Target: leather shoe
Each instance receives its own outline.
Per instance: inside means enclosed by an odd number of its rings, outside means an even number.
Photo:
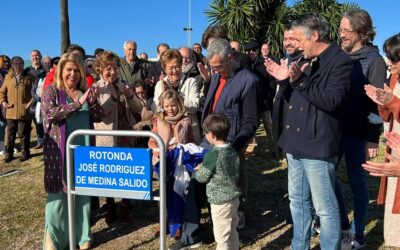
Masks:
[[[30,159],[30,156],[26,155],[22,155],[24,156],[21,156],[20,161],[21,162],[28,161],[26,160]]]
[[[34,149],[39,149],[43,148],[43,144],[38,144],[34,147],[32,148]]]
[[[9,157],[4,157],[4,161],[5,163],[9,163],[14,160],[14,157],[12,156],[7,156]]]

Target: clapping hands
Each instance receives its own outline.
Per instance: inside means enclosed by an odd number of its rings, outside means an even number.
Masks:
[[[385,83],[383,89],[381,88],[377,88],[374,86],[370,84],[364,86],[364,88],[368,97],[377,104],[383,106],[389,104],[393,97],[393,92]]]
[[[97,87],[92,87],[94,88],[90,88],[87,90],[85,92],[79,99],[79,103],[82,105],[86,102],[88,102],[89,105],[93,105],[97,98]]]
[[[388,162],[378,162],[368,161],[362,165],[364,169],[368,171],[373,176],[400,176],[400,160],[392,155],[387,153],[384,157],[390,161]],[[400,135],[394,132],[387,132],[385,133],[387,144],[392,150],[396,155],[400,155]]]

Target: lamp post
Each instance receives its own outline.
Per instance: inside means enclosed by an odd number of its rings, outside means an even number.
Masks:
[[[191,23],[191,0],[187,0],[189,1],[188,17],[189,21],[188,23],[188,27],[183,28],[184,31],[188,32],[188,47],[191,47],[191,33],[193,29],[192,30]]]
[[[188,47],[192,46],[191,45],[191,32],[193,29],[189,27],[186,27],[182,29],[187,32],[188,32]]]

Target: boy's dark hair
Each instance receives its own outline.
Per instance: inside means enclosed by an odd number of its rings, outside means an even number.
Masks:
[[[60,57],[55,57],[51,59],[51,65],[52,67],[57,65],[60,59]]]
[[[206,29],[202,35],[202,39],[201,44],[204,49],[208,49],[207,48],[209,44],[208,43],[209,38],[219,38],[223,39],[228,40],[228,33],[226,29],[222,26],[218,25],[213,25],[215,26],[210,26]]]
[[[83,56],[83,61],[85,58],[86,54],[84,49],[82,49],[84,48],[76,44],[70,44],[66,49],[64,52],[64,53],[68,53],[71,52],[76,51],[76,50],[81,52]]]
[[[139,88],[137,87],[141,87],[145,90],[148,90],[149,86],[146,82],[140,79],[134,82],[134,87]]]
[[[96,55],[101,53],[105,51],[103,48],[96,48],[94,52],[95,57]]]
[[[205,133],[210,132],[212,132],[218,140],[226,140],[228,136],[230,128],[230,122],[228,118],[224,115],[220,114],[212,114],[208,116],[207,116],[203,123],[203,128]]]

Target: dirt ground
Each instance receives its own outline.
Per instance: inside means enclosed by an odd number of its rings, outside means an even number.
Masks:
[[[286,219],[289,213],[289,205],[287,191],[287,167],[284,160],[279,161],[274,158],[264,132],[259,128],[256,139],[258,145],[249,153],[248,162],[248,178],[249,188],[246,212],[246,227],[240,231],[241,249],[289,249],[292,230]],[[43,163],[41,150],[32,151],[33,158],[21,164],[18,160],[19,154],[11,164],[0,163],[0,174],[13,169],[21,169],[19,173],[5,177],[0,177],[0,230],[0,249],[42,249],[42,244],[44,221],[44,208],[46,201],[46,196],[43,186]],[[158,223],[159,210],[156,201],[143,201],[133,200],[131,210],[132,224],[125,226],[115,223],[109,226],[105,222],[104,218],[100,218],[92,228],[94,239],[93,249],[159,249],[159,239],[155,234]],[[383,224],[382,219],[383,211],[382,207],[377,207],[375,199],[379,180],[375,178],[370,178],[370,203],[368,224],[366,228],[368,249],[382,249],[383,241],[382,232]],[[214,249],[215,245],[207,209],[203,209],[202,224],[204,228],[204,245],[199,249]],[[351,208],[351,198],[343,164],[339,168],[339,178],[343,184],[344,190],[348,204]],[[312,249],[319,249],[318,237],[312,240]],[[168,244],[172,241],[168,239]]]

